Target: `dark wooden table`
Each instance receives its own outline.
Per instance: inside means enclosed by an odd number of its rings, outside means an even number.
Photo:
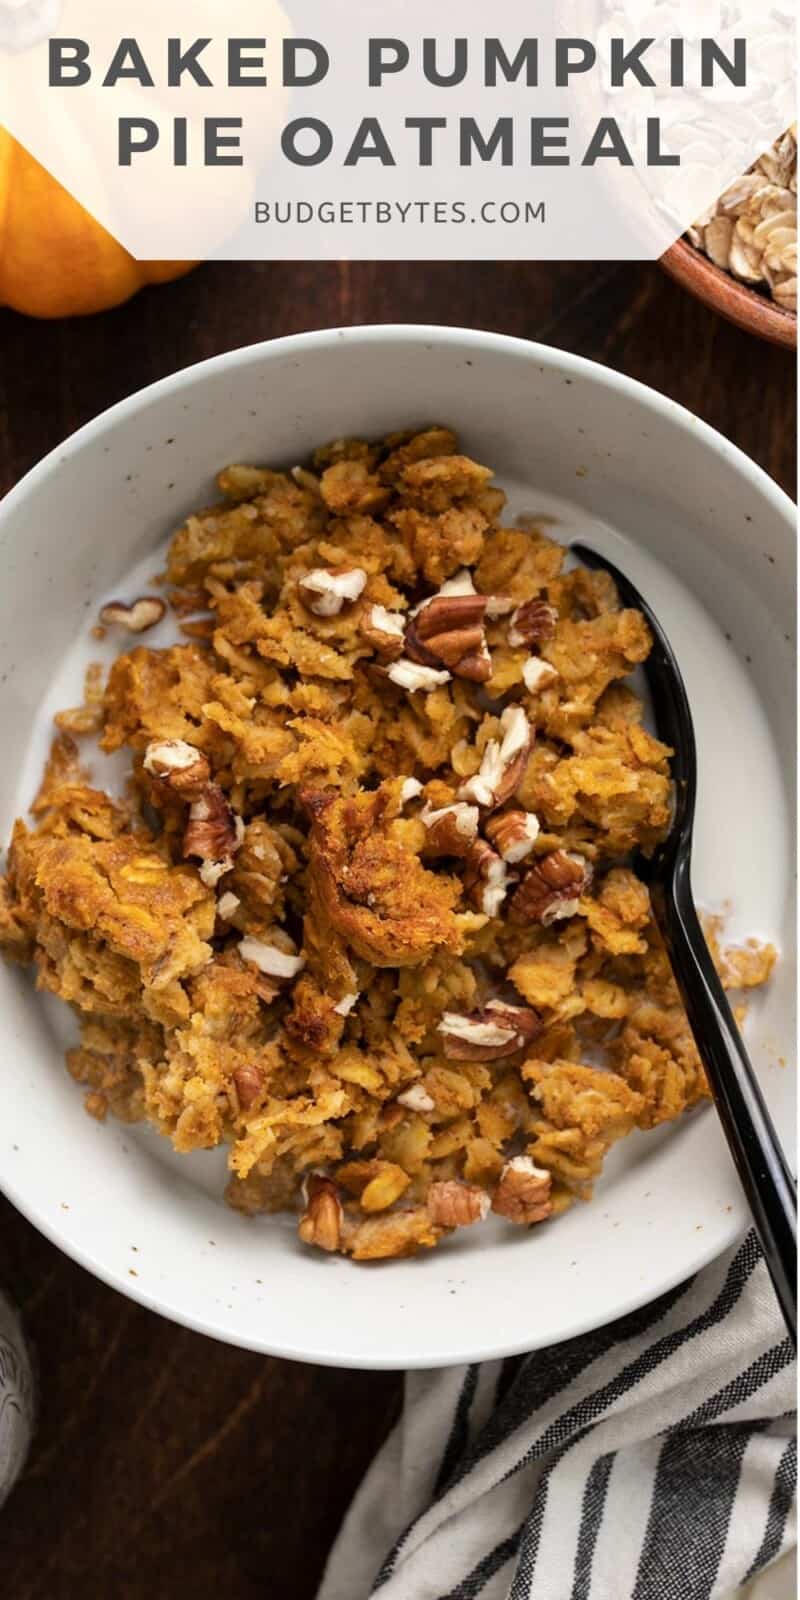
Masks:
[[[397,1411],[401,1384],[398,1375],[330,1371],[259,1358],[173,1326],[101,1285],[59,1253],[0,1199],[0,1279],[23,1308],[41,1374],[41,1417],[28,1469],[0,1517],[2,1592],[14,1600],[169,1600],[185,1594],[203,1600],[310,1600],[350,1494]],[[0,311],[0,493],[80,424],[141,385],[199,359],[270,336],[322,326],[387,321],[447,323],[489,328],[558,345],[612,366],[670,395],[727,435],[785,487],[793,492],[795,398],[793,361],[707,313],[653,267],[622,264],[309,264],[217,264],[101,317],[73,323],[39,324]]]

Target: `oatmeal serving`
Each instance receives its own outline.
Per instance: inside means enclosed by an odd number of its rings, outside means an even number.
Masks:
[[[645,618],[621,607],[607,574],[565,567],[565,550],[537,525],[503,526],[504,494],[443,426],[378,442],[339,440],[290,473],[234,465],[219,475],[222,503],[192,515],[171,541],[164,597],[134,596],[104,608],[102,622],[126,643],[106,679],[90,669],[84,706],[62,713],[30,825],[17,822],[0,891],[0,949],[36,969],[38,985],[71,1004],[82,1031],[66,1062],[93,1116],[149,1121],[182,1152],[229,1146],[228,1202],[242,1212],[296,1211],[303,1242],[362,1261],[410,1255],[492,1212],[511,1227],[542,1223],[590,1194],[610,1146],[633,1129],[651,1129],[707,1097],[706,1079],[652,918],[647,891],[628,864],[635,849],[651,849],[670,823],[670,751],[644,728],[642,703],[624,681],[652,646]],[[128,751],[131,775],[122,800],[91,784],[75,740],[97,736],[104,752]],[[715,955],[731,988],[753,987],[769,976],[775,952],[755,944],[725,952],[711,929]],[[169,611],[181,642],[154,649],[145,635]]]

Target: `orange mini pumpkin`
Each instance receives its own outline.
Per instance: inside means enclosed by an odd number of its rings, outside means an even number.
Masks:
[[[137,261],[4,128],[0,127],[0,303],[36,317],[53,318],[98,312],[122,303],[147,284],[165,282],[189,272],[195,263],[172,261]]]

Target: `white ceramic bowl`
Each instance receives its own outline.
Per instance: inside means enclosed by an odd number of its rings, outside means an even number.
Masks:
[[[3,836],[29,803],[42,754],[44,710],[67,702],[95,607],[142,561],[145,575],[157,568],[156,546],[186,512],[209,499],[213,471],[232,460],[293,464],[317,442],[349,432],[372,434],[437,419],[459,427],[466,448],[495,468],[519,512],[558,508],[565,529],[601,543],[653,600],[681,656],[695,709],[701,758],[695,889],[706,902],[730,901],[733,929],[779,938],[784,959],[767,997],[753,1008],[748,1035],[773,1112],[789,1139],[794,1082],[779,1060],[791,1047],[790,779],[794,732],[792,661],[794,520],[791,504],[764,475],[717,434],[659,395],[607,370],[555,350],[487,334],[437,328],[389,327],[325,332],[243,349],[178,373],[125,401],[74,435],[24,479],[0,507],[0,740],[0,824]],[[275,1354],[334,1364],[373,1367],[431,1366],[495,1356],[558,1341],[610,1319],[666,1290],[722,1250],[746,1224],[746,1213],[713,1110],[620,1145],[590,1206],[578,1206],[554,1224],[524,1233],[492,1223],[415,1260],[367,1268],[300,1249],[285,1221],[245,1221],[224,1207],[215,1157],[176,1158],[154,1134],[91,1120],[63,1066],[52,1004],[34,994],[29,978],[0,968],[0,1182],[12,1201],[59,1246],[113,1286],[168,1316],[221,1339]]]

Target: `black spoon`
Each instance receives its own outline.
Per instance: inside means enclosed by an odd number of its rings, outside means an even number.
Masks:
[[[741,1181],[792,1341],[796,1344],[797,1304],[796,1255],[797,1196],[795,1184],[705,939],[693,900],[690,869],[697,782],[696,745],[690,706],[677,660],[659,621],[633,584],[605,557],[577,542],[571,552],[587,567],[606,571],[613,579],[623,603],[644,613],[654,636],[654,647],[644,667],[659,735],[673,748],[674,811],[670,832],[650,857],[638,854],[634,868],[650,890],[653,909],[715,1101],[716,1107]]]

